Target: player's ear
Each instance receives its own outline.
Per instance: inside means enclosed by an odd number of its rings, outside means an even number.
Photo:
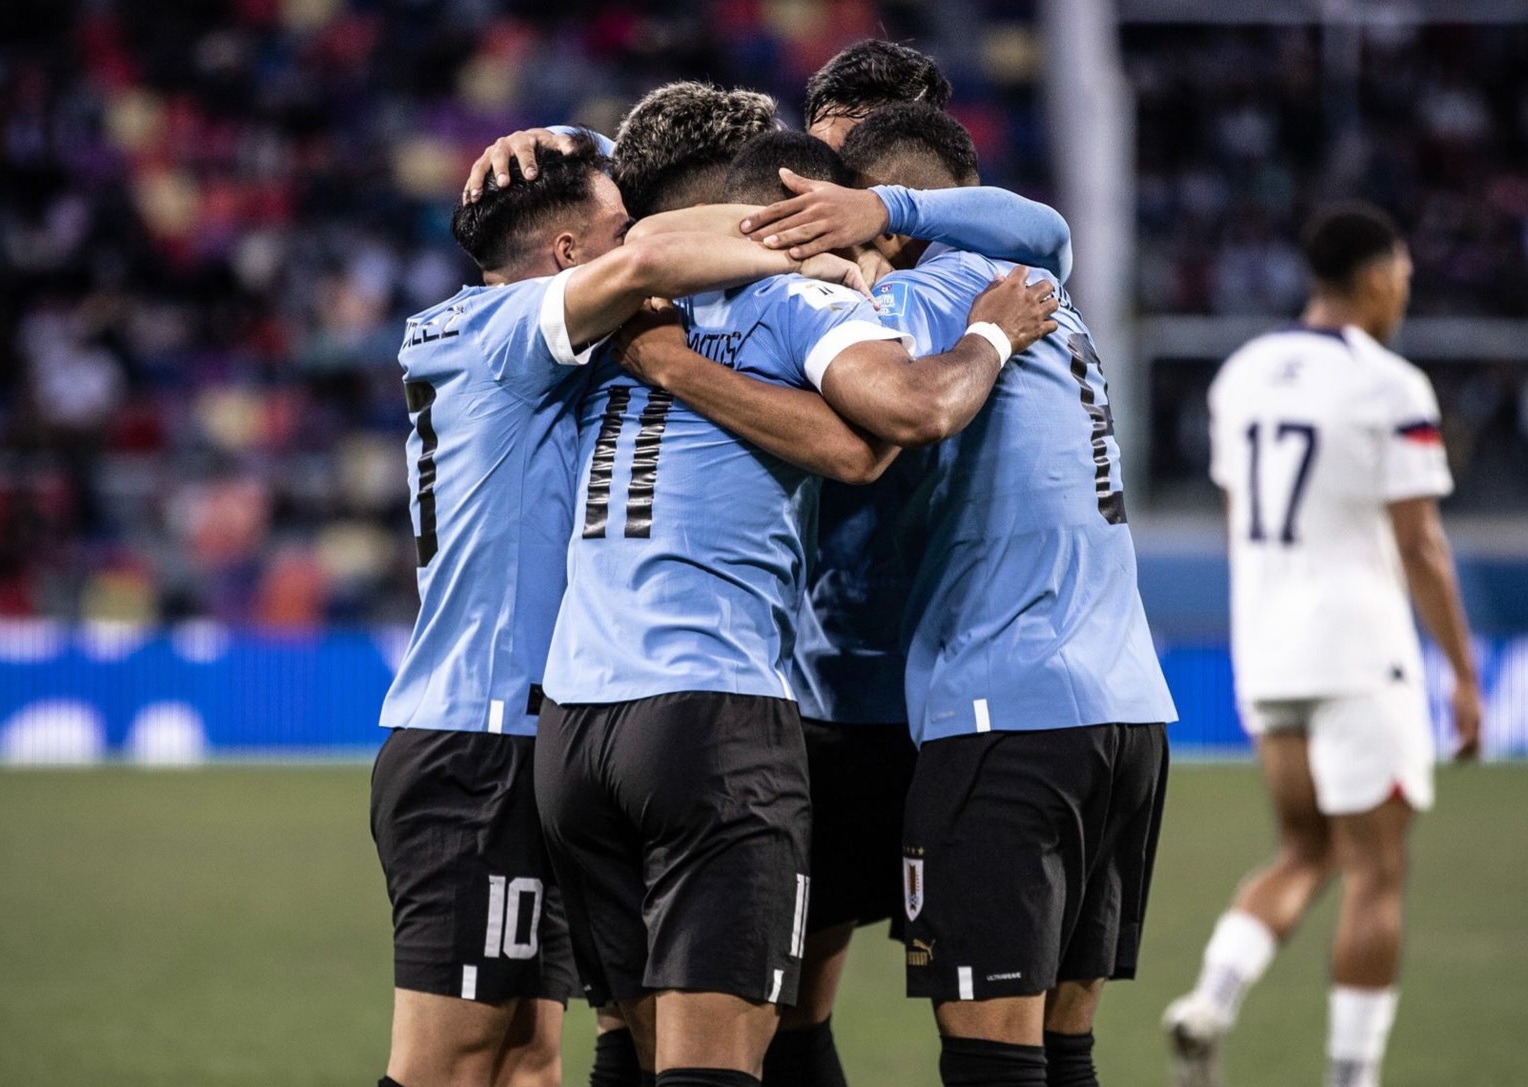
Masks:
[[[580,264],[577,238],[570,232],[565,231],[556,235],[552,242],[554,259],[559,271]]]

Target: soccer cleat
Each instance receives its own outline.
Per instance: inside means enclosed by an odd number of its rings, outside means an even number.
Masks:
[[[1219,1065],[1220,1044],[1230,1025],[1218,1009],[1194,992],[1173,1001],[1164,1012],[1162,1027],[1168,1038],[1171,1059],[1172,1087],[1222,1087]]]

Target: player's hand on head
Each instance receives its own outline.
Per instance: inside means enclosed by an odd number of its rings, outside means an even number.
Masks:
[[[1019,266],[1006,276],[995,279],[975,300],[969,313],[969,323],[993,322],[1006,334],[1016,354],[1060,327],[1052,317],[1059,305],[1054,284],[1043,277],[1032,284],[1026,284],[1029,269]]]
[[[782,167],[779,174],[785,185],[799,195],[770,205],[744,219],[739,226],[745,235],[771,249],[788,249],[791,257],[798,260],[870,241],[886,230],[889,221],[886,207],[872,191],[841,187],[829,182],[804,178]]]
[[[565,153],[573,149],[573,141],[570,136],[558,134],[542,127],[516,132],[500,138],[486,148],[472,166],[464,190],[462,200],[463,204],[475,202],[480,198],[487,178],[492,174],[501,188],[510,185],[510,160],[518,163],[522,177],[532,181],[537,173],[535,154],[538,147],[545,147]]]
[[[870,292],[867,283],[859,265],[855,262],[831,253],[825,253],[804,260],[798,269],[801,275],[824,282],[839,284],[869,298]]]
[[[1481,745],[1482,699],[1478,684],[1474,682],[1457,682],[1451,698],[1456,742],[1454,757],[1455,761],[1472,761],[1479,758]]]
[[[613,334],[612,343],[615,358],[626,370],[646,383],[661,386],[665,361],[674,357],[674,352],[688,352],[684,328],[679,313],[666,299],[650,299]]]

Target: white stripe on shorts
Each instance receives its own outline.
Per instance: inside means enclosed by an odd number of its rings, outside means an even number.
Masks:
[[[977,733],[983,733],[991,731],[991,725],[988,702],[986,699],[978,699],[973,701],[973,707],[975,718],[975,725]]]
[[[464,965],[462,978],[461,999],[473,1000],[476,996],[478,968],[474,965]]]
[[[501,700],[490,700],[489,713],[487,728],[488,732],[496,734],[502,734],[505,714],[505,702]]]
[[[775,1003],[779,1000],[783,987],[783,979],[784,973],[783,969],[775,969],[773,972],[772,984],[768,995],[766,999],[767,1003]]]
[[[957,968],[958,994],[960,1000],[974,1000],[973,972],[971,966],[961,966]]]
[[[800,958],[804,955],[805,927],[808,908],[810,877],[798,873],[796,877],[797,883],[792,935],[790,945],[790,953],[793,957]]]

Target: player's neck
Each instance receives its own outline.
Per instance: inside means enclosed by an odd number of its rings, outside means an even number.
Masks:
[[[1328,295],[1315,295],[1310,300],[1300,319],[1301,325],[1306,328],[1339,330],[1350,325],[1357,327],[1376,339],[1382,339],[1384,330],[1371,312],[1357,300]]]
[[[483,281],[486,286],[500,286],[534,278],[556,275],[561,270],[555,258],[548,253],[538,262],[525,260],[484,272]]]

